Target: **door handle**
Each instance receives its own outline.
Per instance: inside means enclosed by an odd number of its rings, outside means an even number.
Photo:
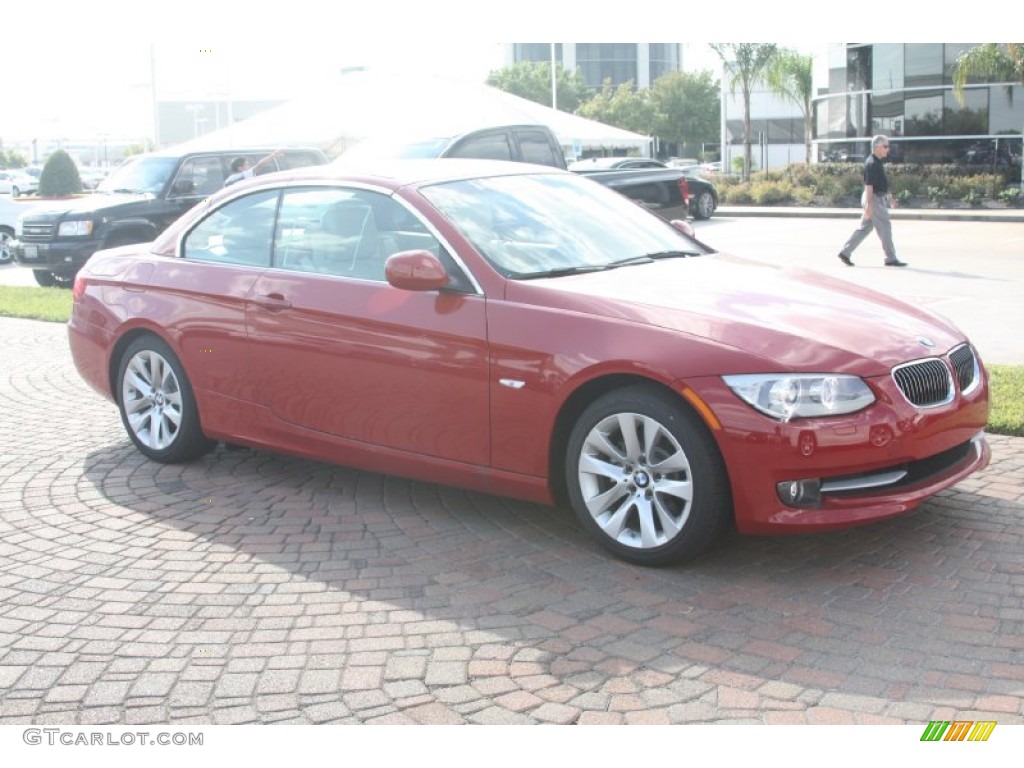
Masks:
[[[273,293],[273,294],[257,296],[253,299],[254,303],[262,307],[271,311],[277,311],[287,309],[292,307],[292,303],[284,298],[281,294]]]

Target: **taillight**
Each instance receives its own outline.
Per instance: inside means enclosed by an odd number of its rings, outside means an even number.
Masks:
[[[688,182],[685,177],[678,178],[678,186],[682,199],[683,203],[688,205],[690,196]]]
[[[80,301],[84,295],[86,286],[86,280],[83,275],[77,274],[75,277],[73,287],[73,300],[76,302]]]

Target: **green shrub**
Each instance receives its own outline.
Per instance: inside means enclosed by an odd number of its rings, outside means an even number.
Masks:
[[[1020,187],[1017,187],[1004,189],[998,193],[997,198],[1009,205],[1017,206],[1021,205],[1022,196]]]
[[[979,207],[983,199],[982,193],[975,189],[971,189],[962,197],[963,201],[973,207]]]
[[[760,179],[751,183],[751,192],[754,202],[759,205],[775,205],[792,202],[792,187],[788,182]]]
[[[41,173],[38,192],[40,196],[57,197],[76,194],[82,192],[82,182],[76,165],[68,153],[63,150],[57,150],[47,160]]]
[[[751,185],[747,183],[745,184],[733,184],[719,190],[721,199],[726,203],[732,205],[750,205],[753,201],[753,197],[751,193]]]
[[[798,186],[792,190],[792,196],[795,203],[801,206],[808,206],[814,204],[818,195],[817,188],[805,186]]]

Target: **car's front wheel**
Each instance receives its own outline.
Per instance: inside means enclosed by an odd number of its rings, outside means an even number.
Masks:
[[[582,525],[602,546],[624,560],[644,566],[662,566],[683,562],[707,551],[732,522],[731,499],[725,467],[711,433],[693,412],[668,394],[648,386],[635,386],[608,393],[595,401],[581,414],[568,439],[566,477],[569,500]]]
[[[697,195],[692,205],[694,219],[704,220],[709,219],[712,215],[715,209],[715,202],[714,197],[709,191],[703,191]]]
[[[32,273],[37,284],[42,287],[51,287],[55,286],[57,281],[55,275],[51,271],[35,269]]]
[[[135,340],[125,349],[120,361],[117,378],[118,400],[123,424],[136,447],[149,458],[162,463],[178,463],[198,458],[213,449],[217,444],[204,436],[201,430],[198,411],[190,383],[180,362],[166,342],[154,336],[146,335]]]

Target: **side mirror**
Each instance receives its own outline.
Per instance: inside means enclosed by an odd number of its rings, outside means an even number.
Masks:
[[[679,219],[674,219],[669,223],[679,231],[691,238],[696,238],[696,232],[692,225],[687,221]]]
[[[193,193],[195,189],[195,186],[193,181],[185,179],[177,179],[172,186],[172,193],[176,195],[188,195]]]
[[[439,259],[431,252],[424,250],[412,250],[397,253],[389,257],[385,263],[385,275],[388,283],[397,288],[412,291],[435,291],[446,287],[449,283],[449,275]]]

